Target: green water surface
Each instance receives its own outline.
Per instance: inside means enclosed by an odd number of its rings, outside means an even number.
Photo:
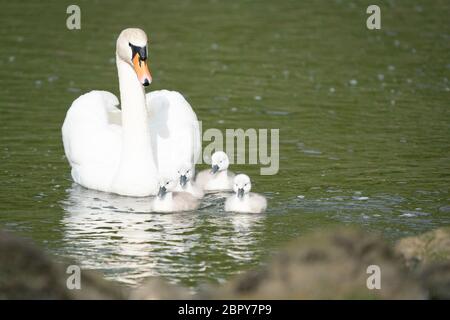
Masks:
[[[66,9],[73,1],[0,1],[0,227],[32,239],[56,256],[73,258],[86,268],[100,270],[108,278],[135,285],[147,276],[158,275],[194,288],[204,281],[221,282],[242,271],[260,264],[269,253],[284,243],[311,230],[320,230],[331,225],[355,225],[370,231],[380,231],[391,240],[450,224],[450,108],[450,1],[377,1],[381,9],[382,29],[370,31],[366,27],[366,9],[371,1],[272,1],[193,1],[100,1],[76,1],[81,8],[81,30],[66,29]],[[73,184],[62,146],[60,129],[67,109],[76,97],[93,89],[107,90],[119,95],[115,61],[115,40],[122,29],[133,26],[143,28],[150,38],[149,51],[153,82],[147,90],[168,89],[180,91],[192,105],[205,129],[256,128],[280,129],[280,163],[278,175],[260,176],[259,165],[231,166],[234,171],[249,173],[252,178],[255,192],[264,193],[270,202],[265,215],[230,214],[223,212],[223,197],[210,195],[203,202],[203,209],[196,212],[169,214],[141,214],[139,209],[150,200],[120,197],[87,190]]]

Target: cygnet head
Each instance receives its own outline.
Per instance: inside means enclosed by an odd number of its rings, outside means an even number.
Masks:
[[[178,181],[178,179],[176,178],[167,178],[165,177],[160,179],[158,184],[159,190],[158,194],[157,196],[162,199],[164,198],[167,193],[175,191]]]
[[[185,187],[188,181],[190,181],[193,175],[192,169],[192,165],[188,164],[184,164],[186,165],[181,166],[177,173],[179,177],[179,182],[181,187]]]
[[[239,198],[242,198],[244,195],[249,193],[251,189],[251,183],[250,179],[247,175],[243,174],[239,174],[235,176],[233,183],[233,189]]]
[[[225,170],[228,168],[229,164],[229,159],[226,153],[222,151],[217,151],[212,155],[211,159],[212,171],[211,171],[213,174],[219,171]]]
[[[121,32],[117,40],[116,47],[116,58],[130,65],[136,73],[138,79],[142,85],[147,86],[153,81],[147,65],[148,54],[147,45],[147,36],[143,30],[136,28],[127,28]]]

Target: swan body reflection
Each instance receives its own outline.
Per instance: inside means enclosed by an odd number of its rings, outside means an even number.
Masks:
[[[257,240],[264,230],[264,215],[224,215],[222,207],[223,198],[219,198],[215,195],[204,198],[202,208],[194,214],[190,212],[169,213],[152,213],[149,199],[125,197],[86,189],[74,183],[67,191],[67,197],[61,204],[64,210],[64,215],[61,222],[63,226],[64,255],[74,258],[83,268],[100,270],[107,278],[120,281],[130,285],[136,285],[148,276],[163,276],[174,282],[181,282],[185,285],[193,287],[197,285],[199,280],[212,280],[225,279],[232,275],[239,266],[257,263],[261,253]]]

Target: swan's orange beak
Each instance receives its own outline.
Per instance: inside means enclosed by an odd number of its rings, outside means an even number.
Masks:
[[[139,54],[135,54],[133,59],[132,60],[134,68],[138,78],[142,85],[147,86],[152,82],[152,78],[149,70],[147,64],[147,59],[143,60],[142,61]]]

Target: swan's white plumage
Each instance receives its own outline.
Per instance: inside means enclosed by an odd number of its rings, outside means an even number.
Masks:
[[[188,193],[195,197],[195,198],[200,199],[204,197],[204,193],[202,189],[197,186],[196,184],[191,181],[188,181],[184,187],[178,185],[176,191]]]
[[[256,193],[251,193],[251,183],[250,179],[247,175],[243,174],[237,174],[233,180],[233,190],[236,193],[226,199],[225,204],[225,211],[248,213],[261,213],[265,211],[267,207],[267,201],[265,197]]]
[[[261,195],[254,193],[250,193],[245,195],[243,199],[238,198],[235,194],[227,198],[225,202],[225,211],[231,212],[252,213],[261,213],[265,211],[267,206],[267,202],[266,198]]]
[[[164,90],[150,92],[146,94],[146,98],[147,108],[149,113],[153,152],[158,168],[159,174],[163,176],[167,175],[171,176],[175,174],[176,170],[186,163],[191,163],[193,172],[196,163],[200,155],[201,147],[199,126],[197,117],[191,106],[179,92]]]
[[[177,171],[176,177],[178,181],[175,191],[188,193],[199,199],[204,198],[204,192],[196,183],[192,181],[194,175],[194,171],[192,169],[192,163],[187,163],[181,167]],[[182,178],[185,178],[184,183],[182,183]]]
[[[92,91],[81,96],[74,101],[68,111],[62,129],[63,143],[66,156],[72,168],[71,173],[74,181],[88,188],[105,191],[109,191],[109,189],[120,159],[122,126],[120,124],[120,111],[117,107],[119,103],[117,97],[111,93],[104,91]]]
[[[151,74],[141,74],[142,79],[138,78],[132,59],[136,55],[132,52],[130,44],[144,47],[148,41],[145,33],[139,29],[132,28],[123,30],[117,41],[116,52],[116,61],[118,72],[122,107],[118,108],[119,102],[116,96],[106,91],[92,91],[77,98],[68,110],[62,129],[63,142],[66,156],[72,168],[71,172],[74,181],[87,188],[131,196],[144,196],[157,194],[157,177],[161,174],[171,174],[179,163],[192,163],[192,171],[200,153],[200,133],[196,115],[189,104],[179,92],[163,90],[152,92],[146,95],[142,84],[151,82]],[[140,61],[139,66],[142,70]]]
[[[231,191],[233,185],[233,181],[235,174],[228,170],[229,163],[229,159],[226,153],[222,151],[217,151],[212,155],[211,160],[212,170],[204,170],[198,173],[195,182],[198,186],[206,192]]]
[[[196,178],[195,183],[200,187],[206,192],[228,191],[232,191],[232,182],[235,174],[227,170],[217,172],[213,174],[210,170],[204,170],[199,172]]]
[[[106,91],[92,91],[76,99],[68,111],[62,128],[64,149],[72,169],[72,176],[74,181],[88,188],[104,191],[111,192],[111,183],[120,161],[122,138],[121,111],[118,107],[119,102],[116,96]],[[189,104],[178,91],[159,90],[146,94],[147,109],[149,114],[149,125],[154,159],[160,175],[172,174],[176,168],[185,163],[192,163],[192,171],[200,154],[200,136],[199,127],[196,115]]]
[[[168,212],[191,211],[197,209],[199,205],[199,200],[192,195],[186,192],[177,192],[175,191],[178,184],[178,177],[174,176],[171,178],[161,178],[159,184],[159,192],[157,196],[153,200],[151,204],[151,210],[155,212]]]
[[[156,212],[170,212],[191,211],[196,210],[199,206],[199,200],[192,195],[186,192],[171,192],[163,199],[156,196],[151,205],[151,211]]]

